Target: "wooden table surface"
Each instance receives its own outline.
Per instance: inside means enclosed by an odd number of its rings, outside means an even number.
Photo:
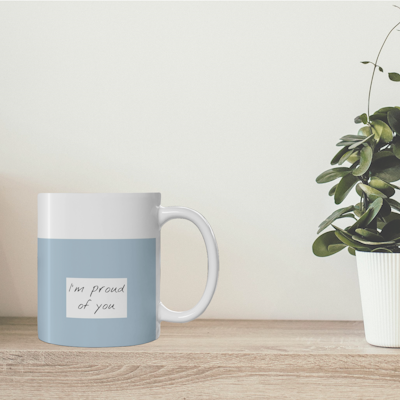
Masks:
[[[375,347],[366,343],[362,322],[286,321],[226,320],[198,320],[185,324],[162,323],[161,338],[148,344],[130,347],[85,349],[51,345],[37,340],[36,318],[0,318],[0,399],[164,399],[168,400],[189,399],[363,399],[400,399],[400,350]]]

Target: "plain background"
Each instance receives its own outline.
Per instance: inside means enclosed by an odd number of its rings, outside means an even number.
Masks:
[[[355,258],[344,252],[325,259],[314,257],[310,249],[319,223],[337,207],[327,193],[332,184],[317,185],[314,178],[327,168],[338,148],[334,146],[341,135],[357,133],[353,118],[366,110],[371,65],[362,65],[359,61],[374,60],[386,34],[400,18],[400,12],[389,2],[305,2],[139,3],[135,2],[0,3],[0,316],[36,316],[37,194],[41,192],[162,192],[162,204],[192,207],[206,216],[214,230],[219,244],[221,265],[220,278],[215,296],[203,318],[356,320],[362,318]],[[162,230],[162,302],[176,311],[192,307],[202,295],[206,278],[206,253],[200,234],[188,221],[169,222]],[[380,63],[386,74],[378,73],[374,85],[371,109],[400,104],[400,83],[389,82],[386,72],[400,71],[400,32],[394,32],[383,52]],[[348,198],[343,204],[351,204],[355,198]]]

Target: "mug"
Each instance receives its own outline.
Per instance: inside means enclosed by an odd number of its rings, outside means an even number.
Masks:
[[[86,193],[43,193],[38,195],[38,336],[41,341],[60,345],[82,347],[105,347],[139,345],[159,338],[161,321],[178,322],[188,322],[200,316],[208,306],[216,289],[219,267],[218,247],[212,229],[202,215],[191,209],[182,207],[161,207],[161,193],[112,193],[108,194]],[[208,276],[205,290],[198,304],[188,311],[176,312],[168,309],[160,302],[160,229],[167,221],[178,218],[186,219],[194,223],[200,231],[205,242],[208,258]]]

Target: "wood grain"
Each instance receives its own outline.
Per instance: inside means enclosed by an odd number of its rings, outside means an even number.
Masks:
[[[365,341],[363,327],[361,322],[197,320],[183,325],[163,323],[161,337],[157,340],[146,345],[118,348],[90,349],[58,346],[46,344],[37,339],[36,320],[27,318],[0,318],[0,399],[17,399],[183,399],[393,399],[400,399],[400,349],[389,349],[370,346]]]

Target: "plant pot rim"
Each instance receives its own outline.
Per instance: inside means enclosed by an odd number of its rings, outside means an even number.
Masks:
[[[395,255],[400,256],[400,253],[396,253],[380,252],[368,252],[355,250],[356,254],[356,255],[361,253],[362,254],[370,254],[374,255],[377,254],[381,255],[384,254],[382,255],[397,256]]]

